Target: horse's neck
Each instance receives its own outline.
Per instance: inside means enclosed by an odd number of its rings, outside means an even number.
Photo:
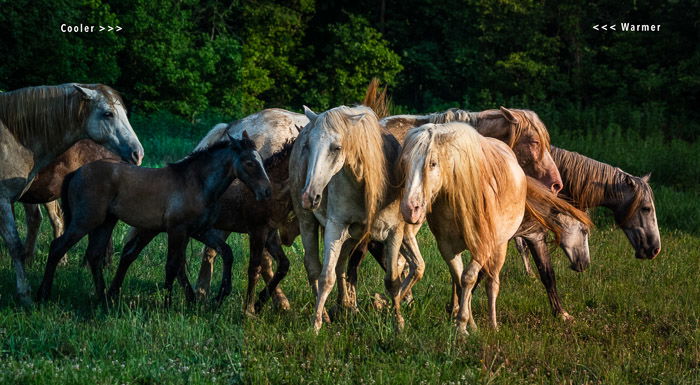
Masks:
[[[199,177],[201,181],[201,186],[206,206],[218,200],[236,178],[235,172],[233,172],[233,159],[228,158],[223,164],[213,159],[212,162],[217,164],[208,166],[214,169],[212,171],[206,172],[202,175],[201,171],[193,168],[191,171],[195,178]]]

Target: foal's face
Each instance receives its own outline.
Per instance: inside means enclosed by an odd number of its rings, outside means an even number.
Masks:
[[[437,154],[430,150],[426,156],[412,162],[406,159],[402,161],[406,168],[405,173],[406,177],[403,195],[400,207],[402,215],[405,221],[411,224],[415,224],[422,223],[425,219],[428,206],[437,195],[441,188],[442,183],[441,172],[441,166]]]
[[[589,230],[587,226],[569,215],[559,213],[555,214],[557,219],[562,225],[563,230],[560,239],[560,245],[568,258],[570,262],[570,268],[578,272],[584,271],[590,264],[590,254],[588,240]]]
[[[317,118],[311,119],[310,126],[306,128],[310,130],[307,140],[303,146],[303,151],[308,156],[308,161],[305,185],[302,191],[301,201],[302,207],[308,210],[315,210],[320,206],[323,192],[333,176],[341,171],[346,159],[342,144],[342,136],[337,132],[322,128],[320,123],[323,119],[323,113]]]
[[[102,92],[75,85],[76,90],[81,93],[82,97],[90,101],[91,110],[85,124],[85,129],[89,138],[118,155],[125,161],[133,164],[140,165],[144,154],[143,148],[131,126],[124,107],[116,98],[106,95]]]
[[[630,204],[624,205],[619,209],[615,211],[615,217],[616,221],[624,231],[629,241],[635,249],[635,257],[639,259],[653,259],[658,255],[661,249],[661,243],[654,203],[650,195],[644,197],[638,207],[632,213],[628,213],[629,209],[633,209]],[[642,178],[629,179],[630,192],[626,195],[630,196],[630,203],[634,198],[635,190],[633,185],[636,183],[647,183],[649,178],[648,174]]]
[[[262,158],[254,147],[241,147],[238,140],[232,140],[232,145],[234,149],[238,154],[234,163],[234,167],[237,177],[255,194],[256,200],[260,200],[269,199],[271,195],[271,185],[263,164]]]

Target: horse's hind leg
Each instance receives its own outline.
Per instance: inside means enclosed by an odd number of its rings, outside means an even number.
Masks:
[[[117,297],[127,271],[129,267],[138,256],[143,249],[158,233],[158,232],[139,229],[132,227],[126,239],[126,242],[123,248],[122,253],[118,267],[107,294],[107,299],[113,299]]]
[[[196,285],[194,290],[197,298],[201,300],[207,297],[207,296],[210,291],[212,273],[213,275],[214,264],[217,254],[216,250],[206,245],[202,253],[202,259],[199,273]],[[225,241],[231,233],[227,231],[219,231],[220,237]]]
[[[89,241],[85,256],[85,258],[90,268],[95,286],[96,295],[100,301],[105,301],[105,283],[103,274],[104,254],[117,221],[116,217],[110,217],[101,225],[89,233]]]
[[[367,252],[369,243],[365,242],[362,244],[357,246],[352,252],[349,258],[347,268],[347,301],[353,308],[357,308],[357,292],[356,294],[359,267]]]
[[[496,307],[496,303],[499,292],[500,284],[500,271],[504,263],[507,251],[507,242],[499,246],[492,258],[491,274],[487,276],[486,289],[488,300],[489,314],[492,327],[496,330],[498,330]]]
[[[25,216],[27,228],[27,233],[24,246],[24,257],[25,265],[30,266],[32,265],[36,247],[38,233],[39,233],[42,217],[41,211],[38,205],[25,203],[23,205],[25,212]]]
[[[77,243],[86,233],[86,232],[74,225],[69,227],[65,233],[58,238],[53,240],[51,244],[43,279],[38,291],[38,300],[41,301],[49,298],[56,268],[60,261],[67,251]]]
[[[53,231],[54,235],[54,239],[57,238],[63,234],[64,230],[63,212],[62,212],[58,199],[50,202],[45,203],[44,206],[47,212]],[[61,265],[65,265],[68,261],[66,255],[63,255],[59,263]]]
[[[25,306],[32,306],[31,294],[31,290],[27,280],[24,265],[24,256],[22,244],[16,227],[16,223],[13,214],[13,209],[12,204],[7,198],[0,198],[0,234],[5,241],[11,255],[16,275],[16,292],[21,303]]]
[[[266,248],[274,258],[277,264],[277,268],[271,280],[267,284],[265,288],[258,295],[258,300],[255,305],[256,312],[259,312],[262,307],[272,293],[276,291],[280,282],[285,278],[288,272],[290,263],[281,246],[281,241],[277,231],[271,231],[266,242]]]
[[[515,244],[516,250],[517,250],[521,258],[526,272],[529,276],[534,277],[534,274],[531,268],[529,261],[529,250],[526,242],[523,237],[514,237]]]

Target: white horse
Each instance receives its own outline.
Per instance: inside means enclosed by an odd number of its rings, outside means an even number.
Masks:
[[[104,85],[63,84],[56,86],[30,87],[8,92],[0,93],[0,168],[0,234],[5,241],[12,256],[16,275],[17,294],[21,302],[26,305],[32,304],[30,290],[24,270],[24,253],[12,212],[12,203],[19,199],[28,188],[39,171],[53,161],[75,143],[82,139],[90,139],[102,145],[128,162],[140,164],[143,157],[143,148],[129,122],[122,99],[116,91]]]
[[[337,273],[345,274],[343,270],[350,252],[357,244],[369,239],[384,242],[387,270],[384,283],[393,301],[397,329],[403,328],[404,322],[400,312],[400,305],[403,294],[423,276],[424,264],[414,235],[420,226],[409,226],[402,220],[399,208],[400,190],[392,174],[400,147],[396,139],[382,129],[373,111],[365,106],[353,107],[340,106],[317,115],[307,108],[305,112],[310,121],[295,143],[290,162],[290,184],[294,209],[299,221],[305,253],[305,265],[311,287],[317,298],[313,323],[314,330],[318,333],[323,323],[325,302],[336,281]],[[400,276],[401,269],[398,256],[400,249],[410,265],[410,273],[401,283]],[[323,266],[319,262],[318,225],[324,227]],[[345,281],[341,276],[339,288],[339,297],[346,290]]]

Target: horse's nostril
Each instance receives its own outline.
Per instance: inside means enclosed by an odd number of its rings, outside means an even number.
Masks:
[[[553,185],[552,183],[551,190],[556,194],[558,193],[562,190],[563,186],[559,183],[554,183]]]
[[[140,152],[138,151],[133,151],[131,155],[131,158],[134,163],[138,165],[139,163],[140,165],[141,157]]]
[[[660,252],[660,248],[658,247],[653,249],[653,255],[652,255],[653,257],[657,256]]]

